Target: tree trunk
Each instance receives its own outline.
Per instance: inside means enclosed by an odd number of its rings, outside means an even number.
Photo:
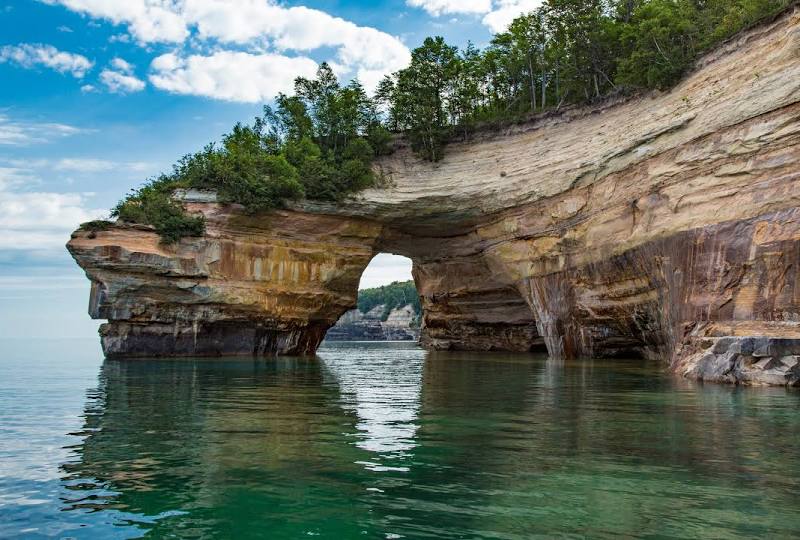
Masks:
[[[556,75],[555,79],[556,91],[556,100],[558,101],[560,98],[560,59],[556,59]]]
[[[528,58],[529,62],[530,85],[531,89],[531,110],[532,112],[536,110],[536,90],[535,85],[534,72],[532,62],[532,55],[529,54]]]
[[[541,86],[542,98],[541,100],[542,104],[542,108],[545,109],[546,107],[546,93],[547,77],[545,72],[543,69],[542,74],[542,81]]]

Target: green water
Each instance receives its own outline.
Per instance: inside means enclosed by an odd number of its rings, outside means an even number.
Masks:
[[[599,361],[560,365],[532,355],[430,354],[406,344],[341,344],[326,346],[316,359],[102,361],[95,342],[34,342],[5,342],[0,358],[0,538],[422,538],[788,538],[800,536],[800,392],[781,389],[741,389],[681,382],[640,361]]]

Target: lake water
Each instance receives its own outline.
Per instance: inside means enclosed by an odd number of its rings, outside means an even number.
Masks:
[[[316,359],[282,359],[103,361],[96,341],[3,342],[0,357],[0,538],[332,538],[669,538],[788,538],[800,536],[800,392],[783,389],[744,389],[679,381],[640,360],[557,364],[532,355],[428,353],[410,344],[327,344]]]

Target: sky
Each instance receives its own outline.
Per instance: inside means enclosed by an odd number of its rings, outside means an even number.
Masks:
[[[281,1],[273,0],[0,0],[0,338],[95,336],[98,323],[87,318],[88,282],[63,247],[79,223],[107,216],[110,208],[130,189],[170,167],[180,157],[220,138],[237,121],[249,121],[280,92],[290,92],[295,76],[312,76],[320,62],[328,61],[343,82],[357,77],[369,90],[384,76],[407,65],[411,50],[430,35],[442,35],[452,44],[486,46],[493,32],[501,30],[517,15],[535,8],[540,0],[328,0]],[[410,260],[380,254],[362,277],[362,288],[410,278]]]

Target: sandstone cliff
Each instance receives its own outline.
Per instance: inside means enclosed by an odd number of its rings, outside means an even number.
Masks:
[[[676,371],[694,378],[741,383],[796,384],[800,379],[800,282],[800,10],[792,8],[778,19],[738,36],[701,60],[696,70],[673,90],[596,108],[571,110],[449,146],[441,163],[422,162],[403,149],[378,164],[392,187],[367,191],[339,207],[307,203],[264,216],[246,217],[236,208],[188,196],[189,209],[208,216],[208,235],[165,248],[151,230],[120,226],[107,231],[74,233],[68,248],[92,281],[91,315],[110,320],[102,329],[104,348],[109,355],[275,353],[312,353],[335,320],[354,305],[359,276],[373,255],[383,251],[410,256],[424,309],[423,345],[433,348],[527,351],[546,348],[553,358],[639,354],[661,358]]]
[[[346,312],[326,334],[326,339],[332,341],[415,341],[419,339],[419,331],[413,306],[408,305],[391,310],[387,318],[383,320],[385,305],[379,305],[366,313],[362,313],[357,308]]]

